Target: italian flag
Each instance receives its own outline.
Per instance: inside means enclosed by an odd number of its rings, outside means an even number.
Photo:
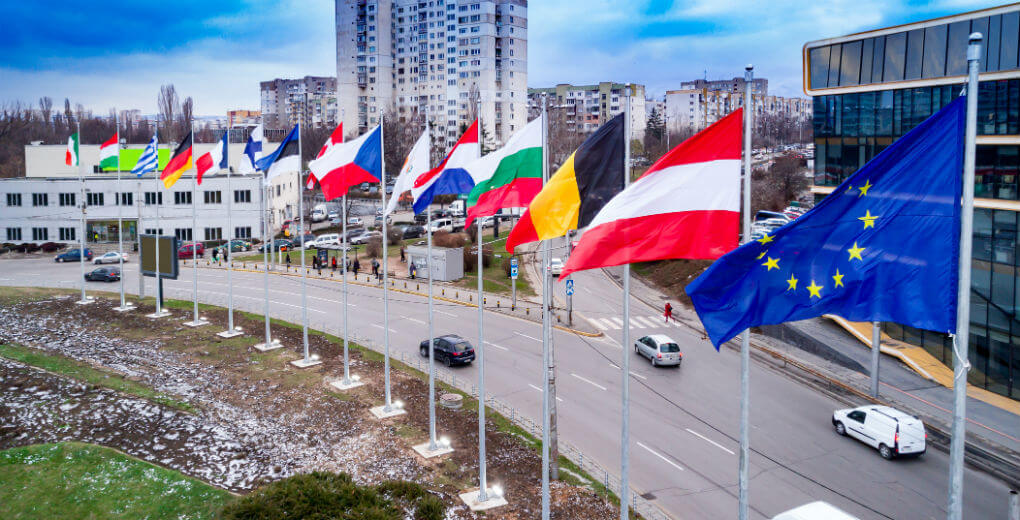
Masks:
[[[465,167],[475,181],[475,186],[468,196],[467,203],[469,207],[465,226],[469,226],[475,218],[493,215],[502,208],[527,207],[533,199],[542,189],[542,136],[544,124],[543,118],[539,117],[511,136],[505,146],[471,163]]]
[[[100,160],[99,167],[104,170],[118,168],[118,134],[114,134],[110,139],[100,145]]]
[[[65,160],[66,165],[71,166],[79,166],[79,134],[76,133],[69,136]]]

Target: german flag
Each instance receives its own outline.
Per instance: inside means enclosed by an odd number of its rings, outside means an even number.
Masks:
[[[169,189],[176,183],[184,172],[192,167],[193,134],[190,132],[185,138],[176,148],[171,158],[162,172],[160,177],[164,184],[165,188]]]
[[[512,254],[517,245],[566,235],[569,230],[586,227],[600,210],[610,199],[624,189],[624,114],[619,114],[601,127],[583,142],[550,179],[534,198],[526,211],[510,233],[506,243],[506,250]]]

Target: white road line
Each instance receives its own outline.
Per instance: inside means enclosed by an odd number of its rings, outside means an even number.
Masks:
[[[622,319],[614,317],[606,318],[615,325],[613,327],[619,329],[623,327],[623,323]]]
[[[572,376],[580,380],[590,384],[606,392],[607,388],[592,381],[576,374],[577,373],[571,373]]]
[[[666,457],[656,452],[650,448],[639,441],[636,444],[671,465],[680,471],[684,471],[684,469]]]
[[[540,343],[543,341],[539,339],[528,335],[523,334],[519,332],[514,332],[515,334],[532,340]]]
[[[653,326],[653,325],[649,323],[642,317],[632,317],[630,322],[638,324],[634,327],[641,328],[645,328]]]
[[[426,322],[413,318],[409,317],[405,317],[405,319],[422,325],[426,325]]]
[[[444,311],[440,310],[434,310],[434,312],[448,316],[453,317],[458,317],[458,315]]]
[[[268,300],[271,304],[280,305],[301,309],[301,306],[272,300]],[[233,298],[237,298],[248,299],[253,300],[264,301],[264,297],[262,298],[253,297],[235,294]],[[310,307],[307,309],[312,312],[315,312],[323,314],[330,314],[327,312],[323,311]],[[182,293],[186,291],[184,291],[178,291]]]
[[[528,386],[540,392],[541,393],[543,393],[543,389],[540,388],[532,384],[529,384]],[[563,399],[557,396],[556,399],[559,402],[563,402]]]
[[[593,325],[601,330],[607,330],[607,328],[605,324],[600,320],[596,318],[590,318],[587,320],[593,324]]]
[[[383,326],[376,324],[371,324],[371,326],[378,328],[382,330],[385,330]],[[390,328],[389,331],[394,334],[399,334],[398,331],[394,330],[395,329]]]
[[[484,343],[487,345],[506,351],[509,351],[509,349],[505,347],[486,341]]]
[[[714,441],[686,427],[686,431],[694,435],[728,453],[733,456],[735,453]]]
[[[636,373],[632,371],[630,372],[631,376],[639,378],[643,380],[647,380],[647,377]],[[619,366],[615,364],[610,362],[609,365],[615,369],[618,370],[622,370]]]

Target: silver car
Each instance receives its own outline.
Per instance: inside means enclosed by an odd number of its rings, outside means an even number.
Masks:
[[[653,366],[680,366],[683,356],[677,343],[667,336],[659,334],[642,337],[638,339],[634,344],[635,352],[640,355],[647,357]]]

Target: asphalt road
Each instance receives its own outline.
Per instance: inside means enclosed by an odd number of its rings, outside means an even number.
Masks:
[[[948,483],[948,457],[934,448],[921,458],[887,461],[861,443],[835,435],[830,424],[831,412],[844,405],[766,366],[754,363],[751,368],[751,468],[750,493],[752,517],[761,519],[814,500],[827,501],[861,518],[929,519],[944,518]],[[663,324],[648,308],[633,300],[632,340],[650,333],[667,333],[681,345],[684,356],[683,368],[654,368],[631,349],[631,482],[638,490],[676,518],[735,518],[737,505],[739,354],[723,348],[721,353],[688,329]],[[621,357],[619,330],[608,330],[604,338],[587,338],[555,330],[560,438],[574,445],[607,468],[619,468]],[[494,313],[485,313],[486,391],[537,421],[541,414],[541,325]],[[390,292],[390,351],[414,353],[426,334],[427,305],[422,297]],[[47,260],[0,260],[0,285],[77,287],[80,272],[77,264],[57,264]],[[598,271],[578,274],[574,308],[607,326],[619,315],[620,291]],[[382,289],[351,285],[349,303],[351,339],[383,345]],[[966,469],[964,505],[967,518],[1005,518],[1008,488],[985,473]],[[309,280],[308,296],[310,327],[342,334],[341,283]],[[435,333],[457,333],[477,344],[477,309],[436,301]],[[300,277],[271,276],[271,311],[274,317],[300,323]],[[235,308],[260,313],[263,309],[263,275],[235,272]],[[227,289],[225,271],[199,269],[200,301],[225,306]],[[186,268],[180,280],[164,282],[168,297],[191,299],[191,268]],[[138,286],[136,264],[128,263],[126,289],[134,293]],[[475,366],[453,368],[458,377],[477,379]],[[117,291],[117,284],[89,283],[89,290]],[[153,280],[147,280],[146,295],[154,294]],[[499,475],[490,475],[490,482],[497,483]],[[452,439],[457,449],[477,449],[459,445]]]

